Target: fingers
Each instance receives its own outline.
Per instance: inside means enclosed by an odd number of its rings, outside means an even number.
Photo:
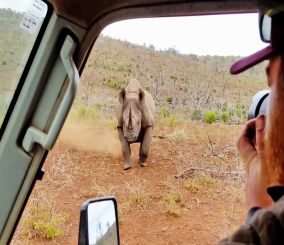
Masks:
[[[264,151],[264,131],[266,123],[266,116],[264,115],[259,115],[257,118],[255,125],[256,131],[256,139],[257,149],[259,153]]]
[[[239,150],[240,154],[243,159],[245,164],[245,168],[248,173],[249,170],[249,166],[252,160],[256,157],[257,153],[257,151],[253,142],[254,137],[255,133],[255,125],[256,119],[255,119],[248,121],[244,127],[238,141],[237,146]]]
[[[238,141],[237,146],[240,152],[244,150],[244,147],[247,147],[249,150],[250,148],[256,150],[254,144],[253,145],[253,140],[255,133],[255,125],[256,119],[251,119],[253,120],[248,121],[244,127],[242,131]]]

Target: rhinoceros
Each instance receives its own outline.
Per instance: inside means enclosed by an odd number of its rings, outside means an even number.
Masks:
[[[124,165],[123,169],[126,170],[132,167],[131,159],[131,155],[130,144],[135,143],[140,143],[139,160],[139,165],[142,167],[146,167],[147,163],[146,163],[149,153],[150,144],[152,136],[152,131],[154,127],[155,110],[155,106],[154,101],[151,95],[141,87],[140,83],[136,79],[132,79],[129,83],[126,89],[122,88],[119,94],[119,102],[117,106],[117,118],[118,122],[117,127],[122,150],[124,158]]]

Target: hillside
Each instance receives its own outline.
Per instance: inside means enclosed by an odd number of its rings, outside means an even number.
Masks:
[[[115,40],[108,37],[100,36],[97,41],[90,56],[81,79],[80,93],[77,97],[78,101],[88,106],[103,101],[110,104],[115,104],[117,100],[118,89],[123,86],[126,86],[130,79],[135,78],[139,80],[143,87],[149,91],[156,100],[156,105],[163,105],[172,108],[176,108],[175,113],[179,112],[185,115],[191,115],[195,108],[204,111],[222,111],[224,103],[227,110],[232,116],[236,116],[236,110],[241,109],[247,110],[252,101],[252,96],[261,89],[266,89],[267,87],[264,68],[266,64],[265,62],[241,75],[233,76],[229,74],[229,67],[241,57],[229,57],[184,55],[176,53],[172,47],[165,51],[156,51],[150,48],[129,43],[126,41]]]
[[[19,27],[24,15],[21,13],[15,12],[9,9],[0,9],[0,127],[2,122],[19,81],[33,46],[39,30],[36,31],[31,35],[23,31]]]

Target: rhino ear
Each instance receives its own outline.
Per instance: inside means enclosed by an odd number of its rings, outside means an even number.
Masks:
[[[139,89],[139,94],[140,102],[142,102],[144,100],[145,96],[144,90],[140,88]]]
[[[122,105],[123,103],[125,98],[126,92],[125,88],[123,87],[120,92],[119,95],[119,101]]]

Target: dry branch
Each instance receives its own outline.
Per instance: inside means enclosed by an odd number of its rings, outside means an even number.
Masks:
[[[191,167],[181,172],[177,175],[174,175],[175,178],[178,178],[186,174],[192,174],[195,170],[208,172],[212,174],[213,176],[213,174],[220,175],[232,174],[233,175],[239,174],[239,172],[238,171],[224,172],[220,172],[216,170],[201,168]]]

